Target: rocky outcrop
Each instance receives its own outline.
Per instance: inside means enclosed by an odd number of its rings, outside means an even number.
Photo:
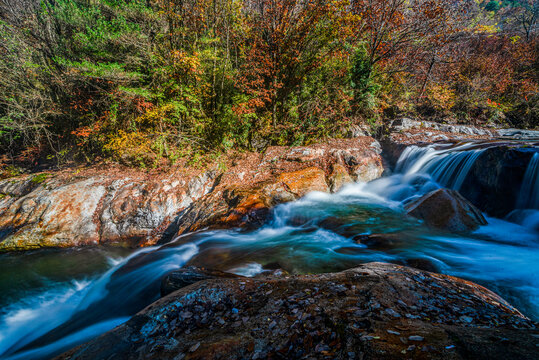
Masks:
[[[296,200],[312,191],[329,192],[324,171],[315,167],[311,167],[304,169],[279,175],[276,179],[259,183],[251,187],[232,185],[223,189],[219,189],[187,209],[177,218],[177,235],[208,228],[255,227],[262,225],[265,221],[272,207],[278,204]]]
[[[58,357],[64,359],[144,358],[175,359],[258,359],[262,358],[365,359],[530,359],[536,356],[538,331],[535,323],[527,319],[496,294],[478,285],[452,277],[430,273],[390,264],[370,263],[340,273],[286,277],[211,279],[198,282],[174,292],[146,308],[126,323],[109,332]]]
[[[539,140],[539,131],[537,130],[510,129],[499,129],[498,131],[498,135],[503,138],[523,140]]]
[[[537,147],[518,147],[514,145],[502,145],[488,148],[484,150],[474,163],[460,189],[460,193],[480,209],[495,217],[504,217],[515,209],[516,203],[520,193],[520,190],[527,167],[533,155],[539,151]]]
[[[499,130],[495,129],[490,129],[467,125],[446,124],[429,121],[423,121],[406,118],[401,118],[391,122],[390,127],[390,131],[395,132],[401,132],[416,129],[421,129],[426,130],[430,129],[451,134],[460,134],[474,136],[482,136],[495,137],[500,135]]]
[[[463,232],[472,231],[487,223],[480,211],[456,191],[448,189],[438,189],[424,195],[424,196],[411,202],[405,206],[407,214],[422,220],[428,226],[454,232]]]
[[[202,229],[208,226],[217,227],[243,226],[247,224],[257,225],[264,221],[271,207],[277,204],[297,199],[312,191],[330,191],[328,176],[333,166],[339,166],[351,180],[371,181],[383,173],[380,144],[370,137],[358,137],[353,139],[334,140],[305,147],[270,147],[264,154],[248,153],[231,155],[224,167],[210,166],[210,171],[202,172],[187,168],[176,169],[167,174],[151,174],[129,169],[118,171],[106,169],[87,174],[60,173],[26,176],[0,181],[0,251],[21,250],[45,247],[64,247],[103,244],[138,246],[150,245],[171,239],[175,234]]]
[[[359,138],[331,142],[307,147],[296,147],[292,148],[272,147],[267,150],[252,176],[253,181],[247,181],[247,175],[240,181],[223,180],[221,185],[200,201],[194,203],[179,215],[175,223],[177,235],[202,229],[240,227],[256,227],[261,225],[270,213],[270,208],[280,204],[296,200],[311,191],[334,192],[351,180],[362,181],[369,181],[381,176],[384,169],[380,155],[381,149],[379,143],[369,138]],[[241,165],[241,169],[249,167]]]
[[[0,243],[0,250],[24,250],[43,247],[65,247],[102,244],[116,244],[136,246],[156,243],[160,238],[160,231],[174,220],[177,213],[211,190],[215,179],[215,173],[208,172],[184,181],[173,176],[155,179],[142,177],[121,177],[101,175],[84,178],[70,178],[49,176],[39,183],[32,182],[33,177],[3,180],[0,184],[0,192],[4,195],[0,200],[0,228],[2,232]]]

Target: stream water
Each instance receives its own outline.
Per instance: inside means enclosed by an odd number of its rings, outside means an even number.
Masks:
[[[453,275],[479,283],[500,294],[532,319],[539,320],[539,157],[535,155],[530,162],[521,189],[528,194],[519,198],[517,208],[508,219],[486,218],[489,224],[466,236],[428,229],[419,221],[405,215],[402,204],[441,186],[459,189],[471,166],[484,148],[484,144],[465,143],[455,146],[408,147],[399,160],[394,174],[368,183],[350,184],[336,194],[312,193],[298,201],[277,206],[270,222],[255,231],[225,230],[201,232],[185,235],[166,245],[133,251],[111,248],[93,248],[62,250],[44,250],[0,255],[0,359],[35,359],[48,358],[96,336],[122,323],[159,297],[160,279],[168,272],[186,265],[198,265],[251,276],[271,268],[282,268],[292,273],[315,273],[343,270],[364,262],[379,261],[403,264],[427,264],[442,273]],[[372,242],[368,245],[356,243],[355,237],[383,233],[382,240]]]

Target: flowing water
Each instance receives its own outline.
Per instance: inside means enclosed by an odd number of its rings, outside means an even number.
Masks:
[[[487,218],[489,224],[466,236],[452,234],[426,228],[418,221],[405,215],[402,204],[441,186],[460,188],[472,164],[485,146],[467,143],[454,146],[409,147],[401,156],[395,174],[367,183],[350,184],[336,194],[312,193],[298,201],[277,206],[270,222],[255,231],[226,230],[202,232],[185,235],[166,245],[133,251],[105,248],[93,248],[65,250],[43,250],[30,253],[0,255],[0,359],[31,359],[48,358],[113,328],[158,298],[160,281],[164,274],[185,265],[199,265],[249,276],[274,268],[282,268],[292,273],[314,273],[343,270],[365,262],[380,261],[414,265],[426,264],[437,271],[475,281],[499,293],[528,316],[539,321],[539,210],[533,205],[537,195],[537,155],[530,161],[521,190],[529,193],[525,207],[511,214],[507,220]],[[383,234],[364,245],[355,240],[374,234]]]

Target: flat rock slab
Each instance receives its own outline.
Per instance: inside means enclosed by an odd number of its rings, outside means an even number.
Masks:
[[[526,318],[497,295],[478,285],[452,277],[424,272],[401,266],[378,263],[370,263],[343,272],[328,274],[285,277],[213,279],[198,282],[177,291],[149,306],[126,323],[109,332],[58,357],[60,359],[103,359],[114,358],[137,359],[149,358],[170,359],[391,359],[530,359],[537,355],[539,340],[536,324]]]

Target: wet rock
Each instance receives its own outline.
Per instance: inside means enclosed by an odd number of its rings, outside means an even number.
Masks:
[[[405,265],[418,269],[431,272],[436,272],[438,271],[438,267],[429,259],[423,258],[414,258],[412,259],[407,259],[405,263]]]
[[[529,147],[497,146],[486,149],[483,151],[474,163],[460,189],[462,195],[480,209],[492,216],[499,217],[504,217],[516,208],[516,202],[519,197],[520,189],[526,170],[530,160],[537,151],[537,147]]]
[[[394,233],[385,233],[383,234],[362,234],[354,236],[353,239],[356,243],[366,245],[369,249],[380,250],[382,251],[394,249],[405,244],[406,239],[404,239],[402,234]]]
[[[347,168],[342,165],[337,163],[333,165],[332,171],[329,177],[329,187],[331,192],[334,193],[338,191],[345,185],[353,182],[353,181],[349,174]]]
[[[535,323],[527,319],[497,295],[478,285],[456,278],[389,264],[370,263],[340,273],[296,276],[283,278],[224,278],[204,280],[175,292],[151,305],[124,324],[105,334],[60,356],[61,359],[146,358],[175,359],[187,354],[193,359],[313,358],[331,358],[346,359],[352,356],[367,359],[400,359],[405,352],[410,358],[453,359],[526,359],[535,357],[538,330]],[[462,321],[460,313],[455,308],[470,308],[473,322]]]
[[[195,231],[205,228],[221,228],[240,227],[249,228],[261,226],[266,220],[270,212],[270,208],[278,204],[296,200],[311,191],[329,191],[324,172],[320,168],[310,167],[305,169],[280,175],[274,180],[257,184],[250,188],[231,186],[221,191],[216,191],[193,205],[178,217],[177,221],[178,235],[191,231]]]
[[[0,251],[21,250],[45,247],[65,247],[102,244],[110,244],[137,247],[170,241],[175,235],[206,228],[257,227],[265,222],[273,205],[296,200],[311,191],[330,191],[326,177],[333,165],[341,166],[332,181],[332,188],[337,189],[352,176],[362,181],[368,181],[380,175],[383,170],[379,144],[371,137],[360,136],[356,138],[334,140],[302,147],[269,147],[264,154],[244,154],[245,161],[235,166],[236,159],[231,160],[232,169],[225,171],[210,170],[202,173],[193,169],[183,169],[174,174],[150,174],[131,169],[92,169],[81,175],[71,173],[27,175],[0,181]],[[355,173],[346,173],[353,168]]]
[[[406,205],[405,208],[408,214],[424,221],[426,225],[437,228],[454,232],[465,232],[477,229],[480,225],[484,225],[487,223],[480,211],[456,191],[448,189],[437,189]]]
[[[184,268],[172,271],[164,277],[161,282],[161,296],[165,296],[177,290],[193,284],[199,281],[220,278],[240,278],[241,276],[216,270],[212,270],[208,269],[189,266]]]

